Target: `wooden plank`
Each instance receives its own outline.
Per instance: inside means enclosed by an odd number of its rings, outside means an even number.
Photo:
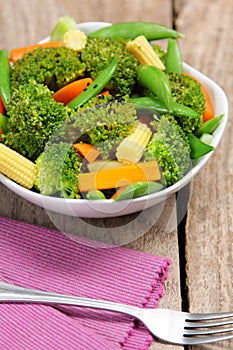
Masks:
[[[181,305],[179,274],[179,260],[175,212],[176,212],[175,196],[170,197],[163,205],[148,209],[142,214],[135,214],[115,219],[105,219],[97,220],[93,219],[85,220],[54,214],[36,206],[24,200],[0,184],[0,215],[47,227],[63,229],[68,232],[77,233],[77,221],[80,230],[90,236],[99,232],[103,233],[102,240],[110,240],[109,231],[114,232],[114,228],[120,227],[123,234],[121,243],[132,249],[137,249],[157,255],[168,256],[173,262],[169,272],[169,277],[165,285],[165,292],[159,306],[180,309]],[[150,0],[142,2],[138,0],[120,0],[109,5],[109,0],[87,0],[83,2],[72,0],[67,1],[59,0],[51,0],[46,3],[46,10],[43,2],[22,0],[13,0],[9,2],[1,2],[0,40],[2,48],[9,49],[34,43],[47,36],[59,17],[65,14],[75,17],[77,22],[92,21],[120,22],[138,20],[152,21],[171,26],[172,22],[172,0]],[[156,341],[151,345],[151,350],[158,349],[162,350],[169,349],[179,350],[184,347],[163,344]],[[135,237],[135,227],[137,232]]]
[[[233,178],[233,142],[232,138],[233,120],[231,113],[228,124],[223,138],[214,155],[207,165],[196,178],[193,184],[190,204],[188,209],[186,250],[189,302],[191,311],[200,312],[209,312],[228,311],[233,309],[233,283],[232,279],[233,263],[233,200],[232,192]],[[232,35],[233,4],[227,0],[206,1],[198,0],[176,1],[176,9],[179,15],[176,21],[177,29],[185,33],[186,39],[181,44],[184,60],[210,77],[223,87],[228,96],[230,105],[232,108],[232,76],[233,72],[232,67],[233,55],[231,47]],[[233,348],[233,340],[196,347],[195,349],[217,350]]]
[[[172,264],[169,269],[169,277],[165,284],[165,288],[163,297],[159,302],[159,307],[164,308],[169,308],[179,310],[181,309],[181,302],[179,276],[179,259],[177,235],[176,204],[175,195],[164,203],[164,206],[151,208],[146,212],[146,220],[151,221],[158,217],[154,223],[154,224],[142,237],[128,245],[127,247],[157,255],[166,256],[172,260]],[[150,350],[179,350],[184,347],[166,344],[156,341],[151,345]]]

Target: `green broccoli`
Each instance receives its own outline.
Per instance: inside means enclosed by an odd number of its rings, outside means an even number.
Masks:
[[[47,141],[58,125],[64,121],[72,112],[68,107],[66,107],[61,103],[57,103],[52,97],[52,92],[45,86],[34,81],[31,81],[27,84],[20,86],[18,90],[15,90],[9,103],[7,112],[9,117],[7,131],[4,135],[3,142],[8,146],[33,161],[41,154]]]
[[[78,176],[82,163],[81,157],[69,143],[59,142],[61,143],[54,143],[48,142],[43,153],[36,159],[36,164],[38,168],[38,175],[37,180],[35,183],[35,187],[41,194],[46,195],[56,195],[65,198],[74,198],[79,199],[80,197],[78,187]]]
[[[192,132],[198,128],[202,124],[203,120],[203,116],[205,105],[205,98],[199,83],[194,79],[192,77],[180,74],[172,73],[168,73],[168,77],[170,82],[171,91],[173,99],[178,103],[182,104],[192,109],[197,113],[197,117],[193,117],[185,118],[176,116],[176,119],[181,126],[184,131],[188,133]]]
[[[163,180],[167,186],[169,186],[175,183],[185,175],[190,169],[192,164],[190,157],[190,149],[187,137],[186,136],[179,125],[176,121],[173,116],[164,115],[159,118],[157,117],[151,123],[155,131],[144,153],[144,159],[147,161],[153,160],[157,160],[162,172],[162,176]]]
[[[131,103],[127,97],[107,95],[109,96],[96,97],[91,100],[65,121],[64,128],[66,135],[68,141],[73,143],[78,140],[88,138],[89,142],[98,148],[104,160],[114,157],[115,150],[120,141],[130,134],[131,131],[137,120],[136,111],[132,102]]]
[[[81,62],[78,54],[74,50],[62,47],[40,48],[25,54],[22,58],[16,61],[12,68],[11,79],[11,85],[13,90],[18,88],[20,85],[28,83],[31,78],[39,83],[47,85],[49,89],[55,91],[64,86],[68,83],[74,81],[78,77],[84,75],[85,67],[85,63]]]
[[[153,49],[165,66],[166,57],[166,53],[160,45],[157,44],[152,46],[153,48]]]
[[[118,57],[118,66],[115,72],[113,77],[107,85],[106,89],[107,88],[113,95],[116,94],[126,95],[131,93],[136,82],[136,76],[137,66],[139,65],[138,61],[134,55],[132,55],[126,47],[126,41],[122,39],[111,39],[105,38],[98,37],[94,38],[88,38],[86,47],[82,50],[81,55],[81,59],[86,65],[86,70],[89,75],[94,79],[99,75],[108,64],[112,61],[113,57]]]

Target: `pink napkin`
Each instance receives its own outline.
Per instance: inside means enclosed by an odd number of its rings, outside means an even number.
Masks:
[[[65,234],[55,230],[43,228],[1,217],[0,222],[0,280],[6,282],[26,287],[48,291],[98,299],[103,299],[143,307],[156,307],[163,292],[163,285],[166,278],[168,267],[170,263],[169,259],[131,250],[121,247],[104,246],[99,247],[88,244],[88,240],[81,238],[77,241],[72,240]],[[54,307],[46,305],[12,304],[0,304],[0,349],[13,350],[68,350],[116,350],[123,349],[128,350],[147,349],[152,341],[152,337],[145,327],[138,321],[126,315],[100,310],[63,306]]]

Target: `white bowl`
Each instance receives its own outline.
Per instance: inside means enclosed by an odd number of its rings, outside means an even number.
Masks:
[[[15,193],[32,203],[53,212],[79,217],[94,218],[100,218],[115,217],[137,212],[163,202],[171,195],[175,193],[191,181],[198,173],[212,156],[213,152],[210,152],[199,160],[187,174],[179,181],[173,185],[159,192],[132,200],[117,202],[113,200],[99,200],[93,201],[81,199],[68,199],[58,198],[41,195],[30,190],[26,189],[0,174],[0,182]],[[212,99],[214,106],[216,115],[224,114],[224,118],[222,120],[220,125],[214,133],[213,146],[217,147],[222,137],[228,118],[228,102],[225,94],[221,87],[212,80],[184,62],[184,70],[197,78],[207,89]],[[104,26],[110,25],[109,23],[97,22],[86,22],[78,25],[78,28],[88,33],[92,32]],[[48,37],[42,41],[48,41]]]

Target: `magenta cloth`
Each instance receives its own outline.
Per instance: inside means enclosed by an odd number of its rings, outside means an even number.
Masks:
[[[62,232],[12,220],[0,217],[0,280],[9,283],[31,288],[54,292],[98,299],[103,299],[143,307],[157,307],[158,301],[163,293],[163,287],[170,263],[169,259],[120,247],[105,246],[101,247],[90,245],[84,237],[74,241]],[[146,328],[141,323],[126,315],[106,311],[65,306],[52,307],[47,305],[23,304],[0,304],[0,349],[13,350],[85,350],[146,350],[152,341],[152,337]]]

